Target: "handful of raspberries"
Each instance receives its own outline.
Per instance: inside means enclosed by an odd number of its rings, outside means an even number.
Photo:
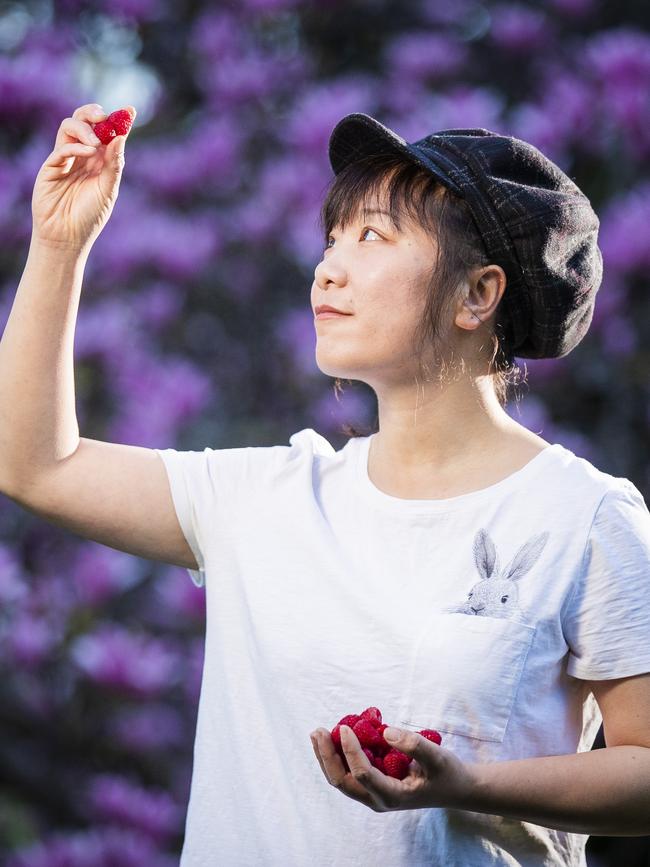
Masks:
[[[369,707],[360,714],[351,714],[343,717],[330,733],[337,752],[342,759],[346,772],[350,770],[341,742],[340,725],[347,725],[354,731],[364,752],[372,765],[387,775],[401,780],[407,775],[409,765],[412,760],[410,756],[390,746],[383,736],[384,731],[389,725],[383,723],[381,711],[376,707]],[[426,729],[417,733],[439,745],[441,741],[441,736],[436,730]]]

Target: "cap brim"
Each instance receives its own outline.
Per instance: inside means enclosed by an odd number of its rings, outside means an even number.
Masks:
[[[362,113],[354,113],[346,116],[337,123],[330,136],[328,150],[330,164],[335,174],[339,174],[347,165],[363,157],[376,154],[394,154],[403,156],[421,166],[433,174],[443,184],[459,196],[463,195],[461,189],[442,167],[436,163],[416,145],[409,144],[403,138],[369,115]]]

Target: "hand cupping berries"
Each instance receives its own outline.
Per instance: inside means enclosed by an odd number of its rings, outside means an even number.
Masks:
[[[343,762],[346,772],[350,770],[341,742],[340,731],[341,725],[347,725],[352,729],[357,737],[362,748],[372,765],[387,775],[402,780],[407,774],[409,765],[413,758],[390,746],[383,736],[384,731],[389,725],[383,723],[381,711],[376,707],[369,707],[360,714],[352,714],[344,716],[332,730],[330,734],[336,750]],[[425,729],[417,733],[439,745],[441,741],[441,735],[433,729]]]
[[[133,119],[129,111],[125,109],[121,109],[113,112],[104,120],[97,123],[93,124],[93,130],[102,143],[106,145],[114,138],[119,135],[127,135],[133,123]]]

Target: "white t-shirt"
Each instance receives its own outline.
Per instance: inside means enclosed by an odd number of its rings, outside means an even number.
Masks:
[[[520,470],[487,488],[443,500],[407,500],[386,494],[371,482],[366,469],[370,437],[351,438],[339,451],[309,427],[291,435],[288,445],[192,451],[156,450],[165,463],[179,522],[201,570],[189,572],[196,583],[205,583],[207,610],[205,657],[196,733],[193,773],[181,867],[405,867],[511,865],[577,867],[585,864],[585,836],[482,813],[434,808],[376,813],[328,785],[314,755],[309,734],[316,727],[332,728],[343,715],[379,706],[386,722],[415,730],[429,726],[443,733],[443,745],[468,762],[489,762],[590,750],[602,719],[585,681],[650,673],[650,515],[640,492],[629,480],[604,473],[560,444],[549,445]]]

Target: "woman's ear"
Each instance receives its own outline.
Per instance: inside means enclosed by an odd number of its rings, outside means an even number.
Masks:
[[[504,270],[500,266],[493,264],[472,269],[469,274],[466,285],[468,290],[461,301],[456,320],[456,324],[460,327],[472,330],[476,329],[481,323],[485,323],[494,315],[506,288],[507,280]]]

